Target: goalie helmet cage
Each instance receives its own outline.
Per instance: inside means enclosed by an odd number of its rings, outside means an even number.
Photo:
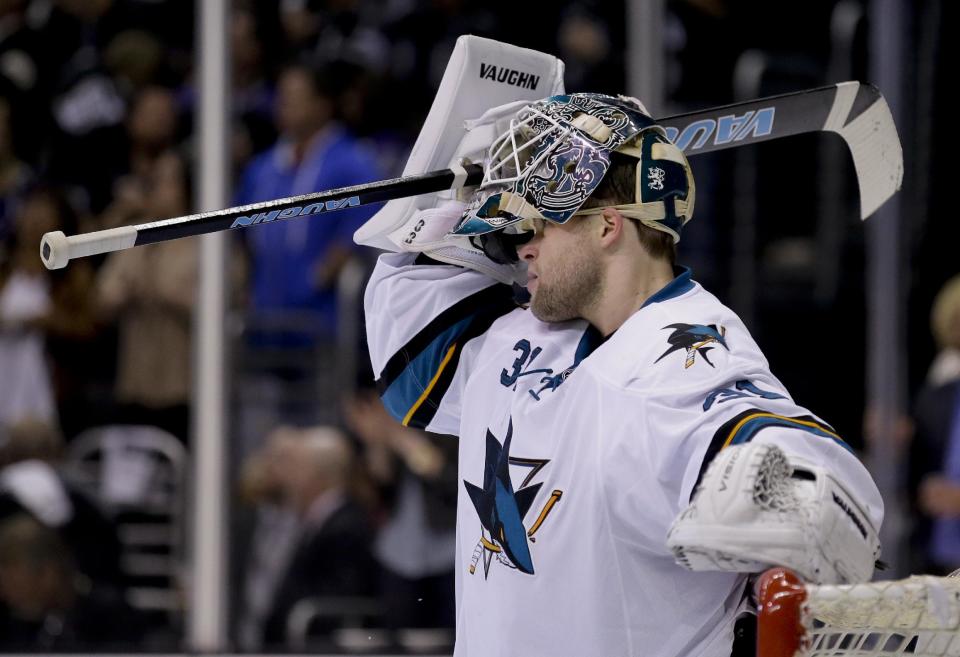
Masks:
[[[784,568],[777,568],[765,572],[758,580],[756,589],[758,606],[757,657],[855,657],[905,655],[920,657],[960,657],[960,577],[913,576],[906,579],[844,586],[836,585],[817,586],[804,583],[794,572]]]

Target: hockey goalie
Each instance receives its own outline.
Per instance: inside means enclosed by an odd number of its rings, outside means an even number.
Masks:
[[[739,318],[675,264],[675,247],[693,213],[696,187],[687,158],[634,97],[562,92],[562,63],[531,51],[509,52],[494,42],[478,41],[456,51],[408,167],[410,173],[483,162],[484,178],[479,189],[390,203],[355,235],[355,240],[393,252],[382,255],[365,292],[365,311],[372,364],[386,409],[403,424],[458,437],[457,604],[456,657],[485,655],[651,657],[729,657],[734,646],[734,627],[750,614],[748,577],[773,565],[786,565],[815,582],[855,582],[871,578],[883,503],[867,471],[832,427],[793,401]],[[492,66],[514,68],[541,85],[525,96],[478,73]]]

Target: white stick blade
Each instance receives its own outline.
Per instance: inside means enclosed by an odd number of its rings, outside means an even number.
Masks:
[[[838,84],[838,93],[834,108],[824,128],[837,133],[845,140],[853,157],[859,188],[861,211],[861,219],[865,219],[871,215],[901,188],[903,176],[903,152],[894,121],[886,101],[876,88],[854,82]],[[849,112],[854,109],[854,100],[859,93],[868,93],[874,100],[852,120],[848,120]]]

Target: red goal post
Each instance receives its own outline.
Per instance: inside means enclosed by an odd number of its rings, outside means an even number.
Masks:
[[[806,584],[791,570],[776,567],[762,574],[756,585],[758,608],[757,657],[883,657],[897,655],[912,655],[916,657],[960,657],[960,577],[914,576],[903,580],[883,581],[847,586],[819,586]]]

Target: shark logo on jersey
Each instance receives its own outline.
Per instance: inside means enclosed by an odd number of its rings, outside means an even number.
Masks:
[[[709,345],[719,344],[729,351],[728,347],[725,341],[725,327],[713,325],[694,325],[683,323],[676,323],[663,327],[663,329],[674,329],[673,333],[666,339],[671,346],[654,362],[658,362],[671,353],[682,349],[686,349],[685,369],[690,368],[694,363],[698,352],[709,366],[714,367],[707,354],[713,347]]]
[[[534,536],[561,496],[563,491],[554,490],[535,521],[529,528],[524,528],[523,521],[543,483],[528,485],[533,478],[548,464],[550,460],[511,457],[509,453],[512,436],[512,418],[502,445],[488,429],[486,436],[486,455],[483,486],[479,487],[464,480],[464,485],[481,521],[481,535],[472,557],[469,572],[473,574],[481,557],[484,565],[484,578],[488,577],[493,557],[506,566],[526,574],[534,574],[534,567],[529,543],[536,540]],[[519,466],[531,469],[518,488],[514,490],[509,466]]]
[[[756,397],[772,400],[777,399],[786,399],[783,395],[762,389],[757,386],[747,379],[736,381],[733,388],[727,387],[718,388],[712,391],[705,399],[703,405],[704,412],[708,411],[715,403],[720,404],[736,399]]]

